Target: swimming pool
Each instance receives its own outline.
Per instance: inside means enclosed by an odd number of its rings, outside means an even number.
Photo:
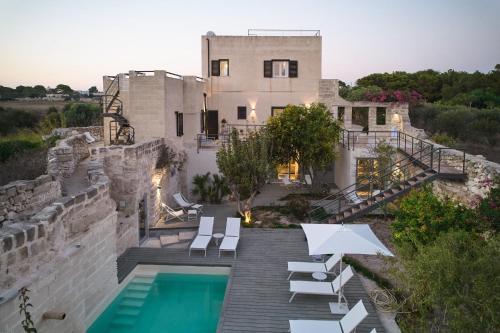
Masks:
[[[143,333],[164,332],[175,333],[179,332],[192,333],[214,333],[216,330],[228,279],[228,275],[224,274],[172,273],[159,273],[154,276],[147,276],[135,275],[118,295],[92,324],[87,333],[112,333],[116,332],[127,333]]]

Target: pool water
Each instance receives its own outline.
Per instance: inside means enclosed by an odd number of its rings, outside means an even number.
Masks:
[[[106,309],[94,322],[88,330],[87,333],[112,333],[116,332],[127,333],[144,333],[161,332],[176,333],[180,332],[189,333],[212,333],[216,332],[219,316],[223,301],[228,277],[227,275],[185,274],[168,273],[159,273],[154,277],[135,276]]]

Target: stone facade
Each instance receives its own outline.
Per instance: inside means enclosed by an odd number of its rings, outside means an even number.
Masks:
[[[48,153],[48,173],[56,178],[56,179],[61,180],[64,178],[70,178],[79,162],[90,156],[88,145],[84,134],[77,134],[57,142],[56,146],[50,149]]]
[[[53,202],[61,196],[61,187],[59,182],[49,175],[43,175],[33,180],[19,180],[0,187],[0,227],[10,221],[16,220],[28,215],[37,210]]]

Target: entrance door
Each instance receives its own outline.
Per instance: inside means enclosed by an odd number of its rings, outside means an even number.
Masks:
[[[208,110],[207,113],[207,125],[206,123],[208,137],[212,139],[218,139],[219,130],[218,111],[216,110]]]

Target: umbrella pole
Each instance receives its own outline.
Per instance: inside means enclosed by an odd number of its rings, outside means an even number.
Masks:
[[[340,266],[339,284],[338,297],[338,301],[337,303],[333,302],[330,303],[330,309],[332,314],[346,314],[348,311],[347,303],[345,307],[342,304],[342,289],[343,291],[342,284],[342,265],[343,253],[341,253],[341,258],[339,268]]]

